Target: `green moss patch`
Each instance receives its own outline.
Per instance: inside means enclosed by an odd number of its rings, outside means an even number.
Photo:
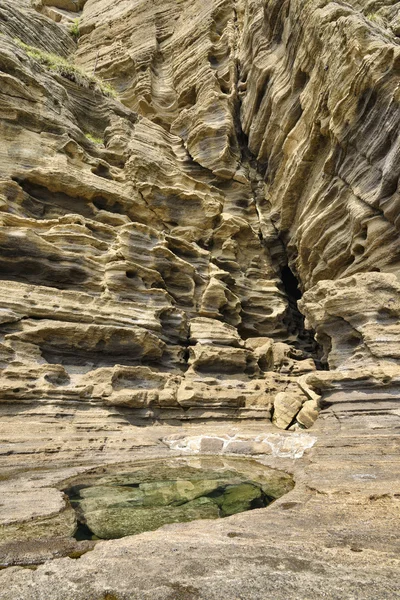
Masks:
[[[59,75],[64,78],[74,82],[83,87],[91,88],[109,97],[116,98],[118,94],[111,85],[103,81],[100,77],[93,75],[89,75],[80,67],[75,65],[64,58],[56,54],[46,52],[36,47],[28,45],[18,39],[13,40],[19,47],[25,51],[27,55],[37,61],[47,69]]]

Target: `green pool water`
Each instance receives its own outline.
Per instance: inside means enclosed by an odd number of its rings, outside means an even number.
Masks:
[[[265,467],[255,460],[214,457],[188,457],[168,460],[155,460],[105,469],[100,469],[75,480],[64,490],[77,514],[78,526],[75,536],[78,540],[89,539],[113,539],[157,529],[166,524],[204,519],[218,519],[253,509],[266,507],[274,500],[294,488],[293,479],[285,473]]]

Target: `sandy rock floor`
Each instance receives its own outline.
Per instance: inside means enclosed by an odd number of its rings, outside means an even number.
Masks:
[[[159,530],[117,540],[99,542],[77,560],[67,557],[51,560],[51,548],[27,542],[18,549],[3,544],[3,554],[8,560],[42,556],[44,563],[35,570],[19,567],[5,568],[0,575],[2,600],[42,600],[149,599],[154,600],[227,599],[232,600],[341,598],[368,599],[390,599],[399,597],[399,527],[400,505],[399,462],[395,432],[386,427],[384,416],[377,417],[373,426],[367,426],[356,412],[336,417],[332,409],[325,409],[313,429],[301,435],[315,438],[314,447],[306,450],[301,458],[285,458],[268,453],[255,455],[260,462],[293,474],[296,484],[295,489],[268,507],[219,520],[169,525]],[[228,434],[247,438],[246,449],[249,453],[249,439],[277,431],[271,424],[249,423],[243,425],[210,423],[176,428],[171,426],[129,427],[129,433],[136,441],[136,448],[126,452],[126,460],[194,454],[193,450],[171,450],[163,440],[180,437],[191,440],[203,435],[212,440]],[[71,469],[66,466],[60,455],[47,455],[35,470],[22,470],[23,457],[13,454],[15,474],[2,483],[3,499],[14,490],[25,490],[34,516],[34,496],[43,489],[50,491],[62,480],[96,465],[117,462],[113,450],[107,449],[100,454],[81,455],[81,464]],[[52,510],[53,497],[49,493],[40,510]]]

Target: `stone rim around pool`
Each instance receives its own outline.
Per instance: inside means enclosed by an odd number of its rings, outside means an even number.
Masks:
[[[99,468],[71,480],[64,490],[77,514],[78,527],[74,537],[78,540],[114,539],[155,530],[167,524],[192,521],[200,519],[214,519],[227,517],[242,512],[268,506],[273,501],[293,489],[294,482],[291,476],[283,472],[265,466],[253,459],[204,456],[152,460],[116,466]]]

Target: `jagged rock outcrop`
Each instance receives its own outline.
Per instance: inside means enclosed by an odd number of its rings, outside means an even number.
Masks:
[[[1,273],[5,284],[2,302],[2,353],[4,357],[1,393],[3,401],[61,401],[96,402],[137,409],[136,417],[195,418],[209,416],[270,417],[276,394],[288,388],[303,401],[295,403],[298,413],[307,397],[300,390],[295,377],[316,367],[309,351],[302,343],[296,351],[281,344],[296,342],[297,328],[279,275],[283,251],[270,219],[260,218],[256,200],[262,195],[262,180],[244,155],[239,176],[236,167],[228,174],[223,157],[235,147],[222,131],[238,129],[233,39],[237,41],[237,14],[228,2],[211,5],[199,33],[197,20],[187,33],[185,12],[177,20],[177,5],[123,7],[88,1],[82,16],[81,33],[76,58],[89,73],[94,67],[104,79],[110,79],[104,60],[112,60],[114,84],[124,105],[104,95],[101,83],[82,79],[81,73],[54,68],[34,34],[24,35],[24,26],[31,13],[17,7],[3,10],[3,103],[7,108],[2,125],[2,158]],[[138,17],[148,24],[157,45],[158,27],[171,46],[165,50],[165,63],[175,76],[188,57],[175,54],[182,36],[200,36],[192,69],[185,67],[185,77],[204,77],[204,87],[184,127],[183,120],[188,109],[177,108],[164,118],[154,88],[144,91],[123,66],[126,52],[136,50],[126,41]],[[211,37],[231,40],[231,93],[210,92],[209,85],[216,85],[219,71],[209,60]],[[50,51],[65,57],[75,44],[61,24],[59,40],[53,36],[56,25],[37,14],[54,38]],[[96,47],[111,16],[116,35],[114,41],[121,54],[109,48],[105,55]],[[176,123],[174,118],[205,149],[202,159]],[[285,367],[264,356],[263,347],[267,353],[286,355]],[[143,95],[155,105],[154,111],[143,110]],[[229,342],[220,340],[220,330],[232,331]],[[204,327],[201,339],[195,339],[199,317]],[[155,61],[162,51],[148,51],[148,60]],[[291,426],[297,413],[290,418],[275,422]],[[119,77],[123,78],[131,100],[125,97]],[[214,124],[208,129],[206,112],[211,113]],[[153,75],[159,87],[163,78],[162,72]],[[51,3],[41,3],[45,16]],[[54,7],[69,11],[65,2]]]
[[[398,268],[398,236],[396,220],[398,209],[398,134],[396,125],[398,117],[398,75],[399,53],[398,39],[391,29],[382,30],[375,19],[375,3],[366,3],[364,16],[360,11],[360,3],[309,2],[277,1],[248,3],[247,20],[240,56],[243,84],[241,118],[243,129],[248,137],[249,147],[260,163],[267,165],[266,174],[271,217],[286,241],[290,262],[305,290],[321,280],[329,280],[367,271],[397,272]],[[398,16],[398,7],[389,9]]]
[[[213,539],[249,600],[261,597],[269,580],[268,596],[298,599],[300,587],[311,598],[318,597],[325,576],[327,597],[357,596],[357,583],[368,575],[364,598],[392,598],[393,534],[398,501],[394,430],[399,416],[396,400],[400,389],[399,348],[399,63],[400,8],[393,1],[265,0],[137,0],[0,0],[0,407],[4,460],[0,474],[5,513],[0,525],[0,565],[36,563],[58,556],[80,556],[96,544],[71,540],[77,520],[62,491],[65,481],[100,464],[181,452],[262,455],[264,463],[296,473],[295,501],[277,503],[268,532],[261,513],[246,530],[265,561],[249,586],[245,556],[251,542],[239,541],[240,566],[230,563],[230,526],[218,524],[196,560],[214,574],[219,564],[209,565]],[[130,598],[136,570],[98,584],[90,579],[94,567],[107,574],[121,552],[136,557],[152,547],[169,566],[174,542],[159,539],[157,535],[98,548],[72,568],[67,560],[56,564],[53,575],[69,582],[65,590],[44,581],[45,573],[5,572],[5,599],[46,597],[81,598]],[[178,572],[176,589],[154,577],[139,583],[140,598],[215,598],[208,583],[191,588]],[[284,530],[309,562],[297,564],[281,539]],[[206,536],[201,524],[171,532],[171,540],[191,539],[191,530]],[[281,572],[279,564],[303,574],[299,589]],[[342,566],[341,587],[335,588],[334,554],[338,546]],[[225,580],[217,592],[229,598],[239,589]],[[309,539],[321,539],[330,568]],[[75,567],[81,573],[85,588],[73,584]],[[357,562],[359,546],[366,547],[366,564]],[[265,551],[278,553],[282,562],[272,564]],[[337,528],[346,514],[348,534]],[[276,590],[271,582],[272,571],[280,582]],[[244,516],[228,522],[247,523]]]
[[[302,304],[307,317],[316,328],[317,336],[324,349],[331,369],[344,370],[381,367],[385,366],[397,368],[399,357],[400,284],[395,274],[378,274],[364,273],[336,281],[325,281],[320,283],[305,294]]]

